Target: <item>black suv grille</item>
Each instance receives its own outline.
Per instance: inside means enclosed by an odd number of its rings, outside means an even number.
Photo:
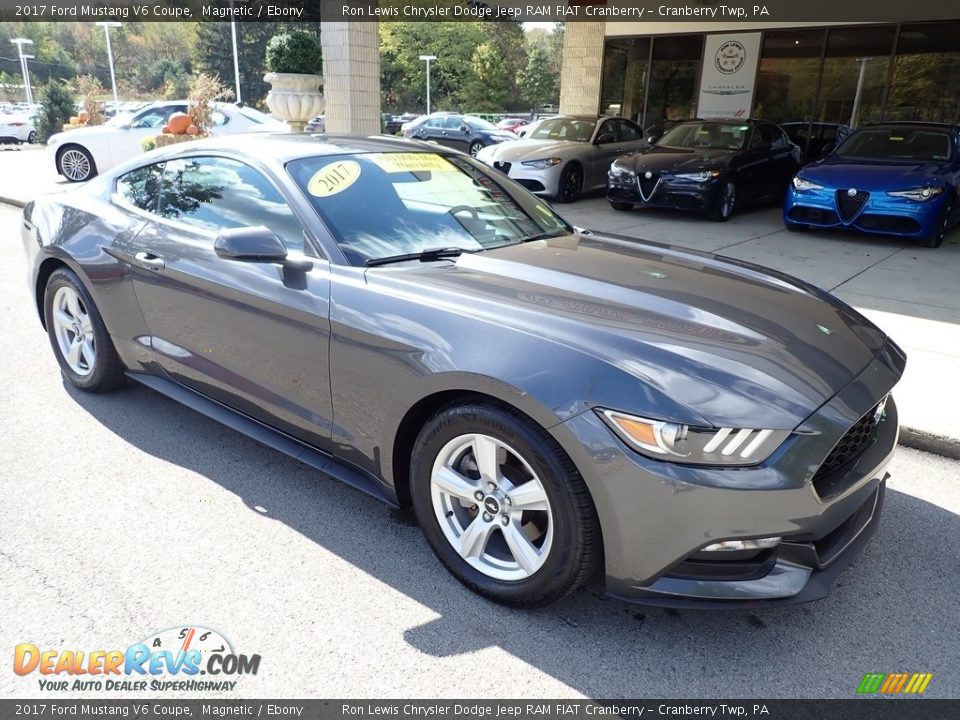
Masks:
[[[860,210],[866,202],[869,197],[869,193],[865,191],[855,191],[855,194],[851,196],[848,190],[838,190],[836,193],[836,198],[838,210],[841,217],[844,221],[850,221]]]
[[[652,173],[650,178],[646,178],[646,174],[641,174],[638,178],[638,182],[641,194],[641,198],[645,201],[651,198],[660,181],[660,176]]]
[[[819,468],[813,478],[814,484],[826,476],[843,466],[857,457],[871,444],[875,437],[879,419],[877,410],[881,403],[878,403],[849,429],[835,446]]]

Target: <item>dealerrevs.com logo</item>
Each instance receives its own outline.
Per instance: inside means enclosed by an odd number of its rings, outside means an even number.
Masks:
[[[40,690],[46,692],[92,691],[233,691],[237,684],[236,676],[254,675],[258,672],[261,656],[236,653],[230,641],[217,631],[201,626],[183,626],[160,631],[124,649],[61,650],[41,648],[31,643],[22,643],[15,646],[13,669],[16,674],[25,677],[36,674]]]

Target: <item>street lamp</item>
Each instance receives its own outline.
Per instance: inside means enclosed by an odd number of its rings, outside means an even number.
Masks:
[[[111,27],[118,28],[122,25],[120,22],[112,21],[95,22],[96,25],[104,28],[108,55],[114,103],[118,103],[118,99],[111,43],[109,30]]]
[[[29,105],[33,105],[33,98],[30,84],[28,67],[27,63],[27,59],[24,55],[23,50],[23,44],[33,45],[33,40],[26,38],[14,38],[10,41],[18,47],[18,52],[24,83],[26,95],[26,100]]]
[[[239,106],[242,102],[240,83],[239,67],[238,58],[237,35],[236,19],[231,19],[232,53],[233,51],[233,66],[235,78],[235,93],[236,97],[235,101]],[[231,18],[234,18],[234,0],[230,0]]]
[[[420,55],[419,59],[426,62],[426,109],[428,116],[431,111],[431,99],[430,63],[438,58],[434,55]]]

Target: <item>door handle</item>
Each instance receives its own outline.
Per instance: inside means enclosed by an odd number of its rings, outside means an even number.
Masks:
[[[165,263],[163,259],[148,252],[140,252],[135,255],[135,260],[140,264],[149,269],[157,271],[164,269]]]

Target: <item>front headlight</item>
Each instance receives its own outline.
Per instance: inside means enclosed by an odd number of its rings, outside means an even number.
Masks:
[[[699,182],[705,182],[720,176],[721,172],[720,170],[706,170],[694,173],[685,173],[677,174],[673,177],[676,179]]]
[[[545,169],[559,164],[564,161],[560,158],[546,158],[542,159],[532,160],[526,161],[522,161],[522,165],[539,169]]]
[[[885,194],[891,197],[904,198],[916,201],[924,201],[932,199],[943,193],[943,187],[925,187],[899,191],[890,191]]]
[[[620,165],[613,163],[610,167],[608,171],[608,176],[615,178],[619,178],[627,176],[632,176],[634,173],[630,170]]]
[[[823,186],[805,179],[798,175],[793,177],[792,182],[793,189],[800,191],[815,190],[820,190],[824,188]]]
[[[763,462],[777,449],[790,434],[787,430],[732,428],[700,428],[676,423],[643,418],[611,410],[601,410],[600,414],[616,433],[635,449],[649,457],[666,461],[699,465],[715,465],[738,466],[753,465]]]

